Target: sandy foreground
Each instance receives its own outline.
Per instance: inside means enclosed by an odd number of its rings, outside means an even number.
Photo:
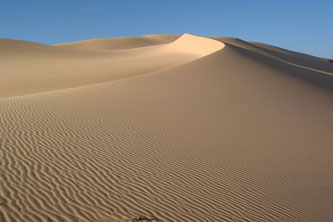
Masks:
[[[48,45],[9,39],[0,39],[0,222],[71,221],[88,222],[132,221],[137,215],[148,221],[318,221],[333,222],[333,64],[319,58],[255,42],[248,42],[232,38],[210,38],[186,34],[182,35],[156,35],[107,39],[98,39],[54,45]]]

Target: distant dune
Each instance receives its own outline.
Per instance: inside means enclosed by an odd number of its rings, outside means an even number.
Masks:
[[[202,37],[189,34],[179,35],[155,35],[106,39],[98,39],[54,45],[49,45],[9,39],[0,39],[0,157],[0,222],[29,221],[73,221],[84,222],[133,221],[137,215],[148,221],[328,221],[332,221],[333,179],[332,169],[333,157],[333,64],[320,58],[260,43],[225,37]]]
[[[54,46],[59,46],[71,48],[80,48],[98,50],[115,50],[135,48],[156,45],[165,44],[170,43],[174,41],[182,35],[170,34],[161,34],[159,35],[150,35],[134,37],[122,37],[114,38],[94,39],[68,43],[58,44]]]

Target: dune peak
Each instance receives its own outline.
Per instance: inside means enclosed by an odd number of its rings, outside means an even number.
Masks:
[[[209,38],[186,33],[173,42],[169,44],[172,49],[173,50],[185,52],[198,55],[201,56],[205,56],[220,50],[224,48],[225,44],[219,41]]]

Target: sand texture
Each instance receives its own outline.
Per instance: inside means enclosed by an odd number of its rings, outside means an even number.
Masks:
[[[48,45],[9,39],[0,39],[0,222],[33,222],[37,221],[68,222],[126,222],[140,215],[146,221],[220,221],[233,222],[257,221],[324,222],[333,221],[333,64],[319,58],[255,42],[247,42],[239,39],[219,37],[210,38],[185,34],[181,35],[157,35],[108,39],[99,39],[53,45]]]

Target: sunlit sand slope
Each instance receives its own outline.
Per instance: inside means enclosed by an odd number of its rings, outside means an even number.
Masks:
[[[54,90],[75,87],[119,79],[169,68],[188,62],[214,52],[224,47],[224,43],[201,37],[185,34],[174,42],[162,45],[124,50],[109,51],[99,50],[87,50],[57,47],[28,42],[6,39],[0,39],[0,70],[1,74],[0,85],[0,97],[6,97]]]
[[[48,86],[54,91],[45,91],[44,85],[49,84],[48,78],[42,78],[42,72],[36,76],[44,83],[34,85],[33,94],[18,87],[13,91],[2,90],[0,127],[0,221],[77,221],[81,222],[101,221],[129,221],[138,215],[151,221],[319,221],[326,222],[332,220],[333,178],[332,170],[333,150],[333,109],[332,90],[333,82],[330,69],[321,70],[321,66],[316,66],[316,58],[306,66],[258,49],[242,46],[238,39],[227,39],[217,40],[189,35],[184,35],[174,42],[160,45],[127,50],[111,54],[107,60],[131,58],[128,54],[152,53],[148,60],[152,66],[164,59],[154,60],[157,51],[161,50],[165,59],[168,55],[179,56],[162,70],[124,74],[117,80],[105,74],[106,81],[100,77],[103,68],[91,73],[99,79],[100,84],[94,84],[89,80],[80,86],[73,84],[77,77],[87,78],[90,74],[83,68],[71,65],[79,73],[67,73],[71,88],[61,82]],[[1,55],[10,65],[10,56],[17,59],[15,64],[28,63],[29,59],[24,53],[24,47],[33,47],[39,60],[43,59],[40,52],[54,47],[22,42],[16,55]],[[69,50],[70,57],[89,58],[94,52],[98,61],[100,51],[75,51]],[[27,69],[17,69],[17,76],[35,75]],[[65,52],[52,50],[52,59]],[[55,66],[44,72],[47,77],[53,69],[60,73]],[[1,70],[1,78],[12,78]],[[14,92],[22,96],[10,97]]]

